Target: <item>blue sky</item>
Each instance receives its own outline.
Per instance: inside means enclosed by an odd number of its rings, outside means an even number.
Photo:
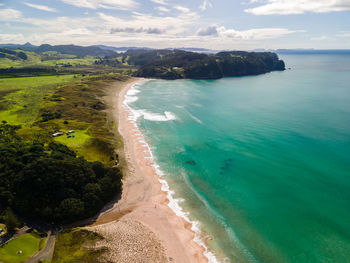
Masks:
[[[21,43],[30,42],[34,44],[75,44],[82,45],[103,44],[117,46],[144,46],[157,48],[176,47],[197,47],[215,49],[241,49],[246,50],[262,48],[268,49],[287,48],[316,48],[320,49],[337,48],[345,48],[350,49],[350,0],[193,0],[189,1],[180,0],[29,0],[0,0],[0,43]]]

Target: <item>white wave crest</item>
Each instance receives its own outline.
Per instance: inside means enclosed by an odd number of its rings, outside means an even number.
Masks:
[[[153,113],[146,110],[140,110],[139,112],[141,113],[144,119],[152,121],[167,121],[176,120],[176,115],[171,112],[166,111],[165,110],[164,115],[156,113]]]

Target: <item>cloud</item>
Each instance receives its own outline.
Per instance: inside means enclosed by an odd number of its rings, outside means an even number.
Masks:
[[[212,3],[207,0],[204,0],[202,4],[201,4],[199,8],[203,11],[205,11],[208,7],[212,8],[213,7]]]
[[[162,6],[157,6],[159,7],[154,8],[161,12],[170,12],[170,9],[167,8]]]
[[[13,9],[0,9],[0,21],[15,21],[22,16],[22,13],[20,11]]]
[[[119,32],[128,33],[138,33],[155,34],[160,34],[164,33],[164,30],[157,28],[144,28],[142,27],[138,28],[134,28],[128,27],[126,28],[112,28],[110,32],[112,33],[110,34],[117,33],[121,33]]]
[[[120,17],[108,15],[101,12],[98,12],[99,17],[102,21],[101,23],[106,27],[111,29],[116,27],[116,24],[120,28],[140,28],[149,29],[155,28],[159,29],[163,32],[170,34],[177,35],[189,30],[191,26],[195,27],[194,26],[199,17],[195,12],[181,13],[177,15],[173,16],[169,15],[165,16],[160,16],[135,12],[132,13],[132,16],[127,19],[124,19]]]
[[[190,8],[189,10],[188,8],[183,6],[177,5],[178,6],[174,6],[174,10],[175,9],[181,12],[185,13],[189,13],[190,12]]]
[[[348,31],[342,31],[340,32],[335,36],[340,37],[346,37],[344,38],[349,37],[350,37],[350,32]]]
[[[277,38],[294,33],[299,32],[305,32],[302,30],[291,30],[284,28],[259,28],[239,31],[234,29],[228,29],[223,26],[219,27],[215,26],[210,26],[206,28],[202,28],[197,31],[197,36],[208,36],[219,37],[223,39],[227,39],[248,40],[261,40],[268,39]]]
[[[164,5],[168,5],[168,3],[164,0],[151,0],[151,2],[158,4]]]
[[[127,10],[131,10],[138,6],[138,3],[133,0],[62,0],[64,3],[75,6],[80,7],[92,9],[97,9],[101,8],[106,9],[112,9]]]
[[[252,3],[257,2],[262,4],[260,6],[244,10],[245,12],[250,13],[256,15],[282,15],[297,14],[301,14],[309,12],[318,13],[323,13],[339,11],[345,11],[350,10],[350,0],[271,0],[259,1],[253,0]]]
[[[33,4],[25,2],[24,3],[24,4],[30,7],[40,10],[51,12],[57,12],[57,10],[53,8],[48,7],[48,6]]]
[[[11,16],[8,11],[0,11],[0,20],[7,14],[6,21],[17,21],[16,26],[27,27],[23,29],[13,30],[6,25],[1,29],[9,35],[0,36],[1,42],[30,42],[36,44],[48,43],[49,44],[69,44],[73,43],[83,45],[101,44],[122,46],[122,45],[145,46],[158,48],[175,47],[200,47],[216,49],[246,49],[255,48],[264,44],[263,39],[278,38],[298,31],[289,30],[282,28],[270,28],[241,30],[241,31],[223,27],[219,25],[208,24],[197,31],[200,18],[199,14],[187,8],[179,10],[170,5],[165,7],[172,11],[161,16],[153,13],[142,13],[133,11],[127,16],[117,16],[110,13],[99,11],[89,11],[90,15],[82,15],[73,17],[63,16],[45,18],[21,16],[21,12],[15,10]],[[273,41],[274,48],[279,48],[282,41]],[[15,32],[21,32],[23,36],[16,35]]]
[[[217,27],[215,26],[211,26],[207,27],[208,28],[198,30],[197,33],[198,36],[208,36],[212,35],[217,36],[218,34]]]
[[[305,31],[297,30],[291,30],[284,28],[259,28],[240,31],[233,29],[226,29],[226,28],[222,26],[223,27],[218,27],[216,28],[218,35],[219,36],[225,38],[229,38],[245,40],[261,40],[277,38],[294,33],[299,32],[303,32]]]
[[[310,40],[315,41],[324,41],[335,40],[335,38],[326,36],[325,35],[321,35],[323,36],[315,37],[310,38]]]
[[[19,42],[23,42],[24,38],[25,37],[21,34],[0,34],[0,42],[3,43]]]

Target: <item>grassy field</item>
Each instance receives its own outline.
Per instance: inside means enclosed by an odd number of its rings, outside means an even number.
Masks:
[[[39,248],[40,238],[35,235],[29,234],[25,234],[13,240],[12,240],[0,248],[0,262],[9,263],[18,263],[23,262],[39,250]],[[18,254],[17,251],[22,251],[22,254]]]
[[[85,66],[89,66],[94,65],[94,63],[96,60],[96,58],[92,57],[86,57],[84,58],[77,58],[65,59],[61,59],[49,60],[43,61],[39,64],[37,65],[44,66],[52,66],[63,67],[69,65],[70,65],[73,67]]]
[[[90,75],[83,77],[80,75],[68,75],[10,78],[6,78],[0,79],[0,121],[4,120],[13,125],[20,125],[23,127],[18,132],[21,136],[28,140],[35,140],[47,143],[53,140],[65,144],[72,149],[76,151],[79,156],[83,156],[89,161],[99,161],[112,166],[114,151],[118,142],[111,131],[113,128],[108,121],[107,115],[105,110],[106,106],[100,98],[104,96],[105,88],[112,83],[122,79],[118,73],[112,74],[100,74]],[[64,136],[53,138],[52,135],[56,129],[65,132],[72,129],[75,130],[75,138],[68,138]],[[48,116],[45,120],[43,116]]]
[[[57,236],[54,254],[52,259],[52,263],[73,263],[78,262],[91,263],[95,263],[99,262],[99,257],[105,250],[96,250],[88,247],[97,241],[102,239],[102,237],[96,233],[85,230],[74,230],[67,230]]]
[[[39,111],[42,106],[42,101],[45,95],[49,94],[55,91],[58,86],[73,80],[75,75],[61,75],[59,76],[24,77],[22,78],[8,78],[0,79],[0,120],[5,120],[11,124],[29,125],[37,118]]]
[[[50,54],[53,56],[48,56],[49,52],[45,52],[41,54],[33,53],[35,52],[22,51],[28,56],[27,60],[17,59],[4,58],[0,58],[0,68],[6,68],[13,67],[15,68],[22,67],[43,66],[62,67],[70,65],[73,67],[82,66],[90,66],[95,64],[93,63],[97,60],[95,57],[87,56],[83,58],[78,58],[73,55],[59,54]],[[18,53],[21,50],[17,50]]]
[[[55,130],[66,132],[70,130],[75,130],[75,138],[69,138],[65,135],[54,138],[55,141],[65,144],[72,149],[76,151],[79,156],[82,156],[89,161],[100,161],[108,165],[113,165],[114,150],[120,143],[112,132],[113,128],[107,117],[106,106],[101,99],[105,94],[105,90],[107,86],[114,82],[123,79],[117,74],[110,74],[108,75],[101,75],[87,76],[75,82],[64,85],[49,96],[44,97],[42,104],[42,108],[39,114],[47,113],[54,117],[47,121],[43,121],[39,118],[30,130],[32,133],[35,131],[34,126],[44,131],[40,133],[41,138],[45,138],[50,137]]]

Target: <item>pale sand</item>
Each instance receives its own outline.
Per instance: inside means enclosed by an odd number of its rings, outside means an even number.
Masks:
[[[106,237],[106,242],[97,245],[106,246],[111,250],[107,253],[108,260],[112,262],[174,262],[182,263],[203,262],[209,262],[204,255],[204,249],[193,240],[195,234],[190,230],[191,225],[174,213],[168,206],[169,202],[165,192],[161,191],[161,185],[158,180],[158,175],[153,167],[150,159],[145,158],[148,154],[144,152],[145,149],[139,139],[133,123],[128,119],[129,113],[123,103],[126,92],[131,86],[142,79],[127,82],[121,89],[116,85],[107,98],[114,106],[113,111],[115,118],[115,123],[119,123],[118,130],[123,137],[125,158],[128,169],[124,172],[123,191],[121,199],[108,210],[100,214],[93,225],[88,228],[98,232]],[[151,240],[145,244],[136,240]]]

